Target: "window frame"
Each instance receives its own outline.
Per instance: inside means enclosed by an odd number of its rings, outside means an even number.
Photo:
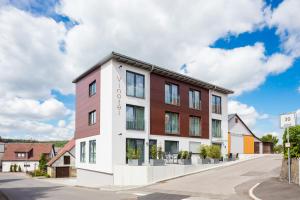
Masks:
[[[189,91],[189,95],[188,93],[189,97],[189,107],[190,109],[201,110],[202,108],[201,93],[201,91],[194,89],[190,88]],[[195,96],[195,92],[198,92],[199,94],[199,108],[195,108],[197,107],[194,105],[196,105],[195,98],[196,100]],[[190,98],[192,98],[192,105],[190,105],[191,101],[190,103]],[[190,96],[191,94],[192,96],[192,97]]]
[[[89,85],[89,97],[91,97],[95,95],[96,93],[96,88],[97,88],[96,84],[96,80],[92,81]]]
[[[131,130],[144,131],[145,129],[145,107],[139,106],[128,104],[126,104],[126,126],[126,130]],[[133,108],[133,112],[134,122],[133,120],[134,124],[134,128],[129,128],[128,126],[128,122],[130,121],[127,121],[128,117],[127,119],[127,107],[129,107]],[[143,127],[141,129],[137,128],[138,120],[136,116],[137,116],[136,111],[137,107],[138,108],[143,110]]]
[[[64,155],[63,160],[64,158],[64,165],[70,165],[71,163],[71,157],[68,155]],[[66,163],[66,161],[67,161],[67,162]]]
[[[96,110],[92,110],[94,111],[90,111],[88,114],[88,125],[91,126],[96,124],[97,116],[96,117],[97,113]],[[94,118],[92,114],[95,113]],[[93,119],[95,120],[92,120]]]
[[[212,119],[212,137],[217,138],[222,138],[222,120],[214,119]],[[214,132],[214,121],[217,123],[218,122],[220,126],[219,131],[220,129],[220,135],[218,135],[214,134],[213,130]]]
[[[197,116],[195,116],[191,115],[190,117],[189,115],[189,136],[196,137],[201,137],[202,135],[202,122],[201,117]],[[199,121],[199,135],[197,135],[193,132],[195,132],[195,119],[198,119]],[[193,120],[193,131],[191,125],[191,124],[191,120]]]
[[[89,143],[89,162],[90,164],[94,164],[96,163],[96,140],[90,140]],[[95,148],[92,148],[92,144],[93,146],[94,144]],[[95,151],[92,151],[93,150]]]
[[[180,106],[180,86],[177,84],[169,82],[165,82],[164,87],[164,100],[165,104],[171,105]],[[173,94],[172,89],[172,85],[176,86],[177,88],[177,101],[176,105],[175,103],[172,103],[172,92]],[[168,85],[170,89],[169,90],[170,102],[167,102],[166,99],[167,99],[166,96],[166,85]]]
[[[145,75],[138,73],[132,71],[126,70],[126,96],[138,98],[145,99]],[[138,96],[137,95],[136,93],[137,89],[136,85],[137,81],[135,80],[137,80],[137,76],[142,76],[143,78],[143,95],[142,97]],[[133,74],[134,77],[133,88],[134,91],[133,92],[134,94],[132,95],[128,93],[128,77],[127,75],[129,74]]]
[[[168,111],[166,111],[165,114],[165,134],[172,135],[180,135],[180,117],[179,113]],[[178,122],[177,124],[178,130],[179,131],[175,132],[172,130],[172,120],[173,116],[172,118],[173,115],[177,115],[178,117],[177,116]],[[171,124],[171,130],[169,131],[167,131],[166,126],[167,128],[166,119],[166,115],[168,114],[172,114],[170,115],[172,116],[169,115],[170,118],[169,121]]]
[[[82,142],[80,142],[80,161],[81,163],[85,163],[86,161],[86,142],[84,141]]]
[[[222,114],[222,97],[217,95],[212,95],[212,113],[217,114]],[[219,112],[218,111],[218,106],[217,99],[221,100],[220,101]]]

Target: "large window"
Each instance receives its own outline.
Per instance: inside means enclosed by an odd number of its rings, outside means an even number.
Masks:
[[[190,115],[189,122],[189,130],[190,136],[200,136],[201,134],[201,119],[199,117],[191,116]]]
[[[96,163],[96,140],[92,140],[90,141],[89,142],[89,163]]]
[[[80,142],[80,162],[84,162],[83,163],[85,162],[86,154],[86,142]]]
[[[198,91],[194,90],[190,90],[189,93],[189,107],[191,108],[200,110],[201,108],[201,93]]]
[[[213,95],[212,96],[212,113],[221,114],[221,97]]]
[[[168,154],[174,154],[178,153],[179,149],[178,141],[167,141],[166,139],[165,144],[165,153]]]
[[[220,138],[221,136],[221,120],[212,119],[212,136],[215,137]]]
[[[89,125],[92,125],[96,123],[96,110],[89,112],[89,117],[88,121]]]
[[[126,127],[127,129],[140,130],[144,130],[144,109],[145,108],[136,106],[130,105],[126,105]]]
[[[140,158],[138,159],[142,162],[144,162],[144,139],[135,139],[127,138],[126,141],[126,161],[127,163],[128,159],[127,157],[128,149],[132,149],[137,152],[137,150],[140,154]]]
[[[179,115],[178,113],[166,112],[165,115],[165,132],[168,134],[179,134]]]
[[[126,92],[127,96],[131,96],[140,98],[144,98],[144,83],[145,85],[144,79],[144,75],[138,74],[133,72],[127,71],[126,74],[126,83],[127,81],[126,88]]]
[[[92,95],[96,94],[96,80],[94,81],[93,82],[89,84],[89,96],[94,96]]]
[[[169,104],[178,105],[179,105],[180,100],[179,95],[179,87],[177,85],[173,84],[165,84],[165,103]]]

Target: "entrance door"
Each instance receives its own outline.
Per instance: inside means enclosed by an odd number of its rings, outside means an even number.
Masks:
[[[128,163],[127,152],[128,152],[128,148],[131,148],[135,150],[135,151],[139,150],[140,152],[140,159],[138,160],[141,160],[143,164],[144,162],[144,139],[135,139],[127,138],[126,141],[126,163]]]
[[[255,142],[254,145],[254,152],[255,154],[259,154],[260,152],[259,150],[260,146],[259,148],[260,144],[259,142]]]

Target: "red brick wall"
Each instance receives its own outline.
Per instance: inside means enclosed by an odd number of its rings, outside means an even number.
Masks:
[[[150,118],[151,122],[150,127],[150,134],[155,135],[165,135],[165,112],[167,111],[179,113],[179,118],[180,122],[179,127],[180,136],[185,137],[189,137],[189,115],[201,117],[202,133],[201,138],[209,138],[209,92],[207,89],[198,87],[188,84],[176,81],[153,73],[151,73],[150,78],[151,82],[150,89]],[[179,85],[180,101],[180,106],[165,104],[165,84],[166,82],[175,84]],[[201,92],[201,110],[195,110],[189,108],[189,93],[188,95],[190,89],[194,89]]]
[[[100,134],[100,68],[98,68],[98,69],[88,75],[76,83],[76,109],[75,130],[75,138],[82,138]],[[88,125],[88,113],[96,109],[96,124],[92,125]],[[93,82],[95,79],[96,81],[96,94],[90,97],[89,94],[89,84]]]

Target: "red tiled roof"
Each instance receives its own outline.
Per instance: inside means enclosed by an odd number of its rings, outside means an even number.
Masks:
[[[8,143],[6,144],[5,145],[5,151],[2,160],[5,161],[15,161],[20,160],[37,161],[39,160],[42,153],[46,154],[50,154],[53,148],[53,144],[47,143]],[[16,156],[16,152],[26,152],[31,151],[32,149],[32,156],[29,158],[17,158]]]
[[[72,150],[74,148],[75,144],[75,140],[74,138],[72,139],[61,149],[59,151],[56,156],[51,159],[47,164],[49,166],[50,166],[63,155],[67,152]]]

